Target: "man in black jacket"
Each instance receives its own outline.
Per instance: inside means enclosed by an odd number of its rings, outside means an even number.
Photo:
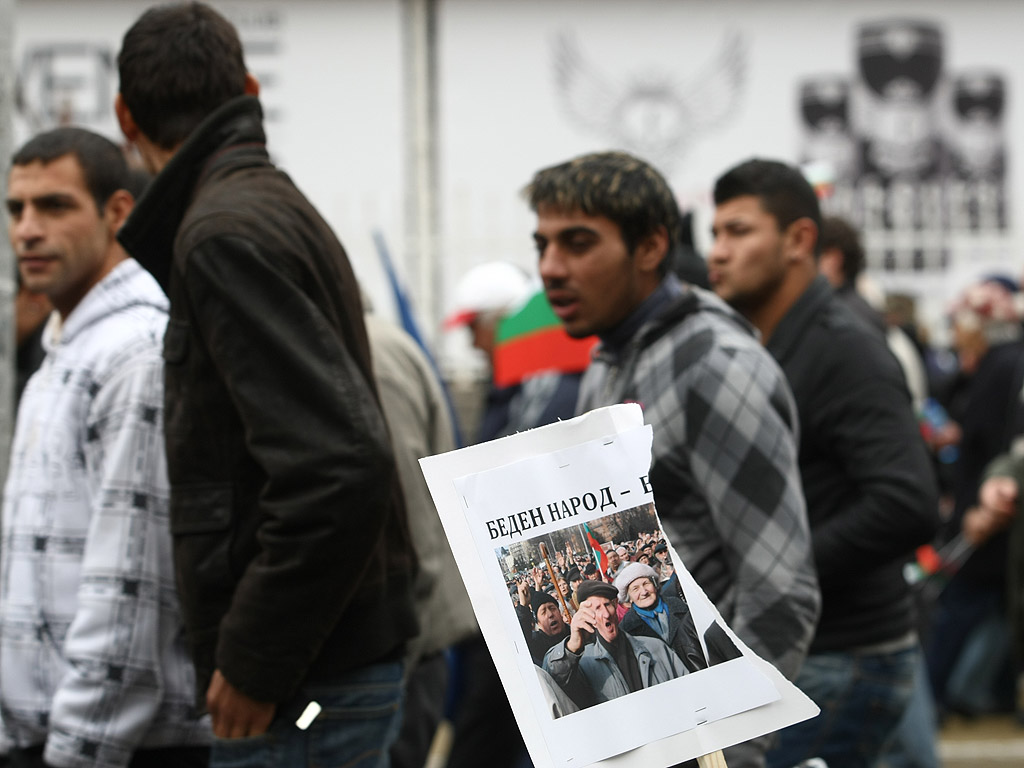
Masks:
[[[538,589],[532,589],[525,580],[518,587],[519,603],[515,608],[532,658],[535,664],[540,665],[548,649],[569,635],[568,625],[559,609],[558,602],[552,595]]]
[[[813,756],[824,757],[830,766],[871,766],[900,717],[910,695],[918,650],[909,592],[901,570],[906,555],[932,538],[938,525],[937,491],[931,465],[916,425],[902,374],[880,335],[867,330],[835,297],[826,280],[817,274],[817,243],[821,220],[816,194],[798,170],[777,162],[751,160],[728,171],[715,184],[714,244],[709,256],[709,279],[715,291],[757,327],[768,350],[780,364],[795,396],[800,418],[800,467],[822,597],[822,612],[810,653],[796,682],[827,714],[781,731],[779,746],[768,755],[769,767],[789,767]]]
[[[256,79],[246,71],[237,32],[222,16],[198,2],[151,8],[126,33],[119,57],[120,91],[115,102],[119,124],[156,177],[120,235],[123,245],[165,285],[172,307],[165,341],[166,436],[177,581],[200,692],[209,708],[216,736],[211,765],[304,765],[318,759],[341,765],[357,754],[386,751],[400,706],[403,649],[416,630],[411,584],[415,566],[385,421],[378,403],[358,288],[345,252],[328,226],[287,177],[268,160]],[[354,706],[353,685],[376,691],[372,700],[361,700],[359,720],[337,725]]]

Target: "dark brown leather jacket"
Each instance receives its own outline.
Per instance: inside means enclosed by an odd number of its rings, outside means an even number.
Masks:
[[[172,306],[165,342],[166,443],[172,494],[171,524],[179,594],[197,670],[198,695],[201,701],[215,667],[242,692],[258,700],[284,702],[305,682],[329,682],[349,670],[377,660],[397,658],[416,629],[410,589],[415,565],[386,427],[377,400],[356,281],[344,251],[334,234],[286,175],[269,163],[258,100],[241,96],[217,109],[196,129],[146,191],[120,235],[123,245],[165,285]]]

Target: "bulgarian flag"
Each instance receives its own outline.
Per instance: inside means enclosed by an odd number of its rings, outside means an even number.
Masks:
[[[603,580],[607,580],[607,574],[608,566],[607,555],[594,535],[587,524],[583,523],[583,527],[586,538],[596,561]]]
[[[503,318],[496,328],[493,362],[493,378],[495,386],[502,388],[518,384],[532,375],[546,372],[579,373],[589,366],[591,350],[598,338],[574,339],[568,335],[550,306],[543,291],[538,291],[517,311]]]

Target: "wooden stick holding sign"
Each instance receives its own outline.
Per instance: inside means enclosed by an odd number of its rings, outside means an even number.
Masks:
[[[697,757],[697,761],[699,768],[727,768],[727,764],[722,749],[718,751]]]
[[[559,584],[558,580],[549,560],[548,551],[546,544],[541,542],[539,546],[541,553],[547,567],[548,572],[552,581],[566,617],[571,618],[574,614],[570,610]]]

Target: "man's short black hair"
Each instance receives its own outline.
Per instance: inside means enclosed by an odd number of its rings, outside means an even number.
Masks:
[[[843,255],[843,271],[845,284],[853,285],[865,266],[866,261],[865,252],[857,229],[846,220],[837,216],[824,216],[822,222],[819,240],[821,252],[834,247]]]
[[[77,127],[61,127],[38,134],[27,142],[12,156],[12,166],[24,166],[37,161],[45,165],[69,154],[75,157],[81,169],[86,187],[96,203],[98,211],[102,213],[104,206],[114,192],[129,188],[129,170],[122,150],[110,140],[93,132]]]
[[[118,60],[121,95],[137,126],[147,138],[165,150],[173,150],[212,112],[224,103],[244,93],[247,73],[240,39],[234,26],[216,11],[201,2],[155,6],[145,12],[125,34]]]
[[[753,196],[758,198],[763,209],[775,218],[780,232],[802,217],[811,219],[820,233],[821,217],[819,202],[812,186],[797,168],[778,161],[758,159],[750,159],[730,169],[716,181],[714,189],[714,202],[717,206],[742,196]],[[820,252],[816,245],[815,256]]]
[[[607,218],[618,226],[627,250],[632,254],[640,243],[663,227],[667,232],[668,246],[659,270],[661,274],[666,274],[671,265],[672,257],[681,238],[681,214],[675,197],[663,176],[648,163],[624,152],[610,151],[584,155],[538,171],[523,192],[532,210],[548,208],[563,212],[581,211],[584,215]]]

